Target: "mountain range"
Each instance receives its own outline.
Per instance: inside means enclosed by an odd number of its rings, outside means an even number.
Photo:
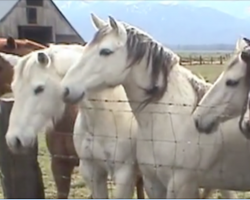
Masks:
[[[250,36],[250,19],[237,17],[210,7],[205,7],[195,6],[191,4],[183,3],[176,3],[172,1],[94,1],[56,1],[56,3],[59,8],[85,40],[90,41],[95,31],[91,23],[90,14],[92,12],[105,20],[110,15],[118,19],[138,27],[149,33],[159,41],[169,46],[196,45],[234,45],[237,39],[241,36]]]

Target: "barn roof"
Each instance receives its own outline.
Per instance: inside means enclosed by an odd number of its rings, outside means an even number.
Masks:
[[[0,0],[0,22],[1,22],[5,19],[10,15],[12,11],[19,2],[19,1],[23,1],[21,0]],[[54,0],[51,0],[52,5],[55,7],[58,12],[68,24],[77,35],[84,41],[85,41],[81,36],[71,24],[63,14],[53,1]]]

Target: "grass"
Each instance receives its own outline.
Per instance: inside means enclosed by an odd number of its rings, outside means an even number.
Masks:
[[[57,198],[56,197],[56,190],[52,175],[50,168],[50,156],[47,149],[45,142],[45,135],[41,134],[39,137],[39,162],[42,169],[43,175],[43,182],[44,180],[46,198],[53,199]],[[203,66],[194,66],[186,67],[191,70],[196,74],[201,75],[211,82],[213,82],[223,70],[223,66],[217,65],[205,65]],[[86,198],[89,196],[89,191],[85,188],[84,185],[72,186],[71,189],[69,198],[77,199]],[[72,178],[72,183],[71,185],[75,185],[82,181],[82,179],[80,175],[79,174],[77,169],[75,169]],[[244,193],[239,193],[240,197],[246,198]],[[3,195],[1,189],[0,192],[0,198],[3,198]],[[216,193],[213,197],[217,198],[220,196]]]
[[[51,199],[55,199],[56,197],[56,189],[51,170],[50,169],[50,155],[47,149],[45,141],[45,136],[46,135],[42,134],[39,137],[39,161],[43,174],[43,182],[44,180],[46,198]],[[81,177],[78,172],[78,168],[75,168],[74,172],[73,172],[71,185],[70,194],[69,198],[78,199],[87,198],[89,195],[89,193],[84,186],[74,186],[72,185],[77,185],[79,182],[83,182]]]
[[[192,66],[187,66],[188,70],[189,69],[196,74],[199,75],[203,76],[204,78],[210,82],[214,82],[220,74],[223,71],[224,67],[223,65],[196,65]]]

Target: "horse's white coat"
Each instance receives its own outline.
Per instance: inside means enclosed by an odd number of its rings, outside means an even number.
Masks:
[[[245,79],[249,79],[247,72],[247,65],[241,58],[241,53],[248,45],[243,38],[239,38],[236,44],[235,53],[231,62],[231,67],[227,67],[224,71],[219,77],[210,89],[206,94],[199,104],[199,106],[196,110],[193,115],[196,121],[198,129],[202,132],[212,132],[217,128],[219,124],[225,121],[236,117],[240,115],[242,111],[242,109],[246,102],[245,101],[248,96],[250,81]],[[233,86],[227,85],[227,81],[238,82],[238,84]]]
[[[115,198],[132,198],[136,179],[138,171],[136,163],[135,144],[135,134],[136,124],[130,107],[127,101],[126,95],[122,86],[121,86],[96,93],[89,94],[89,98],[100,99],[107,99],[115,101],[123,99],[125,103],[109,103],[84,101],[80,106],[80,111],[77,117],[74,136],[74,142],[77,153],[80,159],[80,171],[84,178],[92,193],[93,198],[108,198],[107,180],[109,174],[116,184]],[[14,104],[10,118],[8,131],[6,135],[7,144],[14,150],[17,138],[23,147],[29,147],[36,141],[37,133],[51,122],[52,118],[58,119],[62,115],[64,108],[64,104],[62,100],[59,85],[61,79],[75,60],[79,59],[83,51],[83,47],[76,45],[51,45],[50,48],[34,52],[22,58],[18,63],[14,69],[15,73],[12,87],[15,98]],[[38,52],[42,52],[46,54],[49,61],[47,65],[40,64],[37,58]],[[39,86],[44,86],[44,91],[35,96],[34,90]],[[127,109],[127,113],[122,111]]]
[[[129,100],[136,119],[139,125],[137,145],[137,160],[141,171],[144,177],[144,182],[147,193],[150,198],[198,198],[197,189],[200,186],[208,188],[232,189],[246,191],[250,189],[250,176],[249,172],[250,158],[246,153],[248,150],[248,142],[239,132],[237,124],[237,120],[231,120],[221,125],[219,133],[211,135],[199,134],[195,128],[191,113],[196,100],[194,91],[189,81],[190,72],[178,64],[175,64],[168,77],[168,87],[160,102],[155,104],[151,103],[140,112],[135,111],[139,103],[145,100],[145,92],[140,88],[147,88],[150,84],[150,67],[146,67],[146,55],[141,61],[128,68],[127,67],[126,31],[121,23],[111,19],[110,18],[109,25],[112,31],[100,40],[86,47],[84,52],[79,60],[67,73],[62,81],[62,86],[69,89],[70,92],[66,99],[74,101],[87,92],[112,85],[123,85]],[[116,52],[108,56],[100,56],[100,50],[107,49]],[[162,84],[162,75],[158,80],[158,85]],[[99,23],[95,28],[99,28],[104,23]],[[185,104],[189,106],[180,106]],[[94,22],[96,24],[96,16]]]
[[[15,66],[21,57],[16,55],[4,53],[2,52],[0,52],[0,56],[2,57],[7,61],[13,66]]]

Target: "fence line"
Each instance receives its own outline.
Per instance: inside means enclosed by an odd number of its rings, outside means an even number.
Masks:
[[[157,142],[166,143],[166,146],[171,145],[182,145],[185,143],[191,146],[193,145],[203,149],[206,148],[210,149],[212,147],[216,148],[219,146],[223,146],[224,139],[223,139],[227,133],[225,133],[221,132],[222,137],[221,135],[222,140],[220,141],[206,139],[204,142],[204,140],[190,141],[181,140],[174,137],[174,136],[168,140],[154,138],[153,133],[152,134],[152,138],[144,139],[140,138],[140,142],[142,141],[149,142],[153,142],[151,141]],[[110,159],[106,159],[93,157],[92,159],[96,161],[98,161],[106,163],[110,163],[114,162],[118,164],[135,164],[131,162],[133,161],[128,162],[120,160],[112,160],[112,156]],[[120,139],[117,136],[109,137],[106,135],[94,135],[92,136],[96,139],[102,138],[108,140],[110,139],[116,143]],[[182,168],[191,172],[194,172],[198,174],[203,173],[207,173],[207,169],[202,169],[204,168],[198,169],[190,168],[186,166]],[[221,181],[225,175],[226,177],[228,172],[224,170],[223,165],[221,163],[221,168],[218,172],[217,176],[220,177]],[[244,182],[246,178],[243,173],[239,175],[239,179],[234,181],[238,184],[244,184]],[[159,164],[155,163],[154,166],[156,171],[170,165],[163,164]],[[109,179],[107,185],[108,183],[110,193],[112,194],[115,187]],[[238,154],[236,153],[242,154],[236,149],[226,149],[227,153]],[[61,157],[67,159],[71,159],[74,157],[59,155],[54,155],[56,154],[50,156],[54,156]],[[129,137],[129,133],[127,137],[122,137],[122,140],[133,140]],[[148,166],[152,166],[152,163],[148,163],[144,162],[146,163],[139,163],[142,165]],[[183,152],[187,151],[188,153],[188,148],[183,148]],[[116,153],[117,149],[114,150],[114,156]],[[94,146],[91,145],[92,151],[93,151]],[[179,135],[174,132],[173,130],[174,134],[172,135]],[[120,184],[122,185],[122,183],[116,183],[117,185]],[[245,195],[247,194],[245,193],[240,193]],[[250,151],[246,152],[244,153],[250,153],[248,152]],[[247,147],[246,145],[246,149],[247,151]],[[175,170],[173,167],[173,171]],[[109,111],[108,108],[107,111]]]
[[[183,142],[190,144],[188,145],[193,145],[200,146],[203,148],[209,148],[209,146],[213,146],[216,147],[220,145],[221,145],[221,143],[214,140],[203,141],[202,140],[202,144],[200,144],[198,139],[196,142],[184,141],[178,139],[173,136],[173,137],[169,138],[169,140],[159,139],[153,137],[154,134],[152,132],[152,138],[145,139],[141,139],[141,141],[146,141],[150,142],[155,141],[162,142],[166,142],[166,145],[170,144],[180,145],[185,143]],[[52,158],[50,156],[66,159],[75,159],[76,157],[68,155],[64,155],[56,154],[51,155],[45,154],[47,155],[41,155],[40,153],[39,158],[40,156],[40,162],[44,159]],[[130,102],[132,101],[123,100],[119,100],[97,99],[90,99],[90,101],[95,102],[103,101],[109,103],[121,103],[119,104]],[[131,162],[120,161],[116,161],[111,159],[102,159],[92,158],[95,160],[102,161],[106,163],[112,162],[116,162],[118,164],[125,164],[123,163],[131,164]],[[164,105],[190,107],[190,106],[194,107],[196,105],[180,104],[160,102],[159,103],[155,103],[155,104]],[[110,139],[115,140],[116,143],[119,139],[117,136],[113,137],[109,137],[106,135],[95,135],[96,139],[102,137],[106,137],[104,138],[108,140]],[[183,168],[188,170],[197,172],[198,173],[206,173],[206,170],[202,169],[192,169],[190,168],[190,169],[187,167]],[[114,188],[112,181],[108,180],[109,191],[112,195],[113,191],[113,187]],[[154,165],[155,166],[155,170],[159,170],[164,167],[169,165],[162,164],[160,165],[156,163]],[[221,170],[218,172],[218,176],[221,176],[221,179],[223,179],[224,173],[228,173],[223,171],[223,166],[221,166]],[[115,110],[109,109],[104,109],[102,110],[111,111],[113,115],[116,112],[120,112]],[[238,153],[237,149],[229,149],[228,151],[232,153]],[[176,114],[175,112],[165,110],[168,112],[161,112],[160,114],[170,113],[171,114]],[[130,134],[128,133],[128,137],[123,137],[122,140],[132,140],[129,136]],[[244,174],[242,174],[242,178],[239,174],[239,179],[242,179],[242,183],[244,184]],[[153,119],[153,114],[156,112],[152,111],[153,112],[148,114],[152,114],[152,119],[154,123],[158,119]],[[143,165],[153,165],[151,164],[147,163],[143,163]],[[64,178],[70,178],[72,177],[62,176]],[[92,108],[85,107],[83,108],[90,109],[94,109]],[[76,198],[80,198],[82,196],[75,196]],[[174,134],[172,135],[178,135],[173,130]],[[237,183],[241,182],[240,180],[236,180]],[[225,135],[227,134],[225,133],[221,133],[221,135]],[[24,186],[20,188],[24,191]],[[176,113],[178,114],[182,114],[183,115],[185,113]],[[83,190],[78,187],[79,191]],[[65,134],[66,137],[71,136]],[[125,111],[121,110],[123,112],[129,112],[124,110]],[[50,184],[47,188],[51,187],[51,185]],[[223,141],[223,136],[222,137],[222,143]],[[115,183],[118,184],[123,184],[121,183]],[[188,113],[186,113],[190,115],[192,114]],[[20,168],[21,168],[19,164],[18,166]],[[188,153],[188,149],[186,149],[187,151]],[[23,185],[23,181],[21,184]],[[19,158],[20,161],[23,157],[21,159]],[[158,114],[158,112],[155,113]],[[174,128],[176,127],[171,127]],[[31,177],[27,178],[28,179]]]
[[[226,61],[231,55],[232,54],[224,54],[226,55],[214,56],[201,56],[203,55],[195,56],[191,56],[193,55],[188,56],[184,56],[180,55],[180,60],[181,64],[185,66],[186,65],[223,65]]]

